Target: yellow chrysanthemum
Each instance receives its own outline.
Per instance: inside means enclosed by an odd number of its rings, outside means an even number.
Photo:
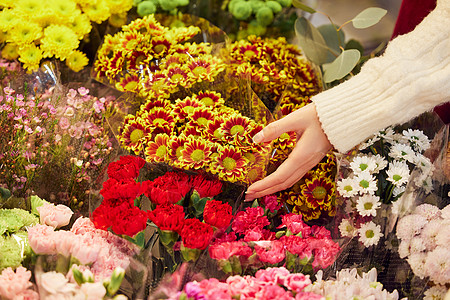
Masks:
[[[15,5],[15,12],[19,15],[23,17],[30,18],[28,17],[33,16],[39,14],[45,10],[46,8],[47,3],[45,1],[37,0],[18,0]]]
[[[19,55],[18,53],[18,49],[17,45],[9,43],[3,47],[3,48],[1,52],[2,57],[6,59],[11,60],[17,59]]]
[[[42,35],[42,28],[37,23],[31,22],[19,22],[15,27],[11,29],[8,40],[7,41],[17,44],[19,47],[24,46],[30,44],[36,40],[38,40]]]
[[[39,68],[39,64],[42,58],[42,52],[36,45],[32,44],[19,49],[19,58],[18,60],[23,63],[24,68],[28,70],[29,71],[35,71]]]
[[[108,23],[113,26],[118,28],[121,27],[127,23],[127,13],[120,13],[118,14],[112,14],[108,20]]]
[[[4,10],[0,11],[0,30],[5,32],[9,30],[15,26],[18,21],[18,17],[16,13],[13,10],[9,9],[2,9]]]
[[[79,43],[78,37],[73,30],[66,26],[60,25],[49,25],[44,31],[44,38],[41,39],[41,48],[43,51],[44,57],[50,57],[54,56],[64,61],[68,55],[74,50],[78,47]]]
[[[6,32],[0,31],[0,43],[2,43],[6,42],[6,41],[8,38],[9,34]]]
[[[66,59],[66,65],[72,70],[76,72],[78,72],[82,70],[89,62],[89,60],[84,53],[78,50],[74,50]]]
[[[70,0],[51,0],[49,4],[49,8],[54,12],[55,18],[60,18],[66,21],[66,22],[70,22],[74,20],[75,16],[78,15],[79,11],[75,2]]]
[[[87,6],[82,7],[83,12],[88,16],[90,20],[99,24],[108,19],[110,15],[111,14],[106,0],[95,0],[90,2]]]
[[[75,32],[79,38],[80,39],[90,32],[92,28],[91,23],[87,15],[79,13],[75,16],[75,17],[72,22],[68,23],[67,26]]]
[[[0,6],[3,7],[10,7],[14,6],[14,5],[16,1],[14,0],[1,0],[0,2]]]
[[[111,14],[121,14],[128,11],[132,8],[133,4],[133,1],[131,0],[107,0],[106,2],[110,10]]]

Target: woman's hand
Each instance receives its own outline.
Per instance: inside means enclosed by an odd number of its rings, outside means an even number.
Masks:
[[[268,125],[253,137],[253,142],[258,143],[269,142],[286,132],[293,131],[297,133],[297,143],[288,158],[280,165],[276,171],[265,178],[252,184],[247,190],[245,200],[247,201],[283,190],[293,185],[307,173],[311,169],[318,164],[332,147],[327,137],[322,129],[321,124],[318,118],[315,105],[311,103],[291,113],[283,118]]]

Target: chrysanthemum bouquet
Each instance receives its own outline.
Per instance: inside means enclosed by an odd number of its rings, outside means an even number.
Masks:
[[[339,226],[340,233],[344,237],[358,237],[359,241],[366,247],[377,245],[383,234],[382,224],[377,224],[377,215],[380,219],[378,211],[384,211],[381,207],[390,208],[391,212],[396,213],[396,202],[404,192],[412,171],[416,169],[420,173],[411,184],[417,187],[432,188],[430,175],[433,171],[433,166],[430,160],[422,153],[430,147],[430,139],[420,130],[407,129],[396,133],[393,128],[388,128],[375,135],[366,142],[360,145],[357,154],[342,162],[337,187],[340,196],[345,199],[345,212],[348,218],[343,218]]]
[[[91,23],[101,23],[109,19],[111,24],[121,26],[126,18],[126,13],[132,6],[132,0],[113,1],[107,0],[84,1],[64,0],[54,0],[46,2],[35,0],[20,0],[18,1],[7,1],[3,3],[0,15],[1,42],[7,42],[2,50],[2,57],[8,59],[18,59],[28,71],[36,71],[39,67],[41,60],[47,58],[55,58],[66,63],[69,68],[77,72],[83,69],[89,61],[85,53],[79,50],[80,42],[89,35],[92,28]]]

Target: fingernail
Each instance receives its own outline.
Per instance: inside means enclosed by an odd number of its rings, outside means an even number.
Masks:
[[[258,132],[258,133],[254,135],[253,139],[252,139],[254,143],[259,143],[263,141],[264,135],[262,131]]]

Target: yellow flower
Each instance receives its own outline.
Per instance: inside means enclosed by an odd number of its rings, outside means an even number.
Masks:
[[[108,20],[108,23],[113,26],[118,28],[126,24],[127,22],[127,13],[121,13],[119,14],[112,14]]]
[[[65,21],[65,22],[69,22],[73,21],[75,17],[79,12],[79,10],[75,2],[70,0],[51,0],[49,4],[49,8],[53,11],[56,19],[61,19]]]
[[[1,52],[2,57],[6,59],[11,60],[17,59],[19,55],[18,53],[18,49],[17,45],[11,43],[7,43],[3,48]]]
[[[18,21],[18,17],[14,10],[8,9],[2,9],[4,10],[0,11],[0,30],[2,31],[6,31],[10,30],[13,26],[15,26]]]
[[[95,1],[90,1],[88,5],[83,7],[82,8],[83,12],[86,13],[90,20],[99,24],[108,19],[110,15],[111,14],[106,0],[93,0]]]
[[[0,6],[5,7],[10,7],[14,6],[14,5],[16,1],[14,0],[2,0]]]
[[[6,32],[0,31],[0,43],[2,43],[6,42],[7,38],[8,40],[8,35],[10,35]]]
[[[29,71],[35,71],[39,68],[39,64],[42,58],[42,52],[36,45],[32,44],[19,49],[19,61],[23,63],[24,64],[24,68],[28,70]]]
[[[79,46],[79,41],[77,36],[74,31],[66,26],[60,25],[49,25],[44,31],[44,38],[41,39],[41,48],[43,51],[45,57],[50,57],[54,56],[64,61],[68,55]]]
[[[128,11],[132,8],[133,4],[133,1],[131,0],[106,0],[107,4],[110,10],[111,14],[120,14],[124,13]]]
[[[46,5],[46,1],[36,0],[18,0],[15,6],[15,10],[17,14],[23,17],[28,18],[35,15],[40,13],[45,10]]]
[[[90,32],[92,28],[91,23],[87,15],[79,13],[75,16],[75,17],[72,22],[68,23],[67,26],[74,31],[77,35],[79,39],[80,39]]]
[[[78,50],[74,50],[67,58],[66,61],[66,65],[71,69],[76,72],[78,72],[82,70],[89,62],[89,60],[84,53]]]
[[[30,44],[36,40],[38,40],[42,35],[42,29],[37,23],[31,22],[19,22],[9,33],[9,39],[6,41],[16,43],[19,47],[24,46]]]

